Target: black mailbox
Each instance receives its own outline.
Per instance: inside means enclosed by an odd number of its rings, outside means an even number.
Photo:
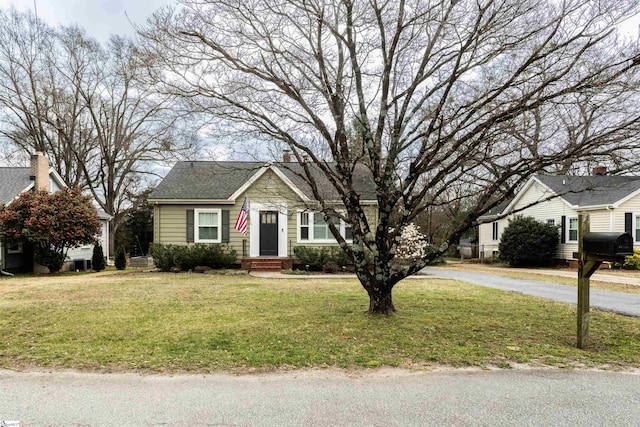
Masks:
[[[611,232],[589,232],[584,234],[583,241],[583,252],[589,254],[610,257],[625,257],[633,254],[633,238],[629,233]]]

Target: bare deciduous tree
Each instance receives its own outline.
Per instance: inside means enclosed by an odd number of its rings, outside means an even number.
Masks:
[[[637,1],[596,2],[589,0],[435,0],[365,1],[343,0],[185,0],[178,11],[167,8],[155,13],[150,26],[143,31],[149,52],[164,64],[166,90],[187,97],[198,110],[286,146],[300,163],[323,212],[328,216],[341,216],[353,229],[353,243],[347,243],[333,225],[332,233],[356,264],[358,278],[370,296],[370,313],[393,313],[392,289],[401,279],[415,273],[446,250],[446,242],[411,264],[397,262],[396,253],[403,229],[428,207],[444,205],[461,194],[467,195],[467,213],[447,235],[451,242],[475,224],[478,218],[535,173],[575,162],[637,148],[637,111],[619,111],[590,122],[599,102],[611,93],[614,101],[636,87],[640,56],[637,45],[616,37],[615,24],[640,11]],[[377,223],[366,218],[352,175],[358,163],[367,166],[375,183],[378,201]],[[323,198],[313,176],[314,170],[321,170],[341,197],[340,210]],[[374,269],[370,272],[365,257],[365,248],[374,254]],[[353,145],[352,130],[357,131],[358,147]],[[555,131],[564,125],[571,133]],[[620,93],[606,92],[618,86]]]
[[[50,28],[31,14],[12,10],[0,12],[0,135],[25,152],[44,151],[68,184],[89,189],[102,209],[114,217],[110,244],[127,210],[148,184],[144,180],[145,175],[154,174],[153,163],[178,158],[195,147],[196,135],[174,95],[159,94],[145,77],[154,70],[151,63],[143,63],[134,41],[114,36],[105,47],[88,37],[83,30],[76,27]]]

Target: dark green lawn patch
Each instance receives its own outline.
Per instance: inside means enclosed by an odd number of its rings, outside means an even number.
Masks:
[[[315,367],[427,366],[432,365],[509,367],[513,363],[529,363],[559,366],[610,366],[614,368],[640,367],[640,320],[593,310],[591,325],[592,348],[586,352],[575,348],[575,307],[446,280],[406,280],[395,289],[394,300],[400,314],[390,317],[365,316],[369,299],[356,280],[293,278],[280,280],[243,277],[186,274],[99,273],[83,276],[0,279],[0,366],[5,368],[38,367],[71,368],[86,370],[176,372]]]

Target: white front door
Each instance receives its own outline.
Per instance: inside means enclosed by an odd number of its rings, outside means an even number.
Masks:
[[[249,211],[250,257],[257,257],[261,256],[260,248],[261,212],[265,213],[270,212],[277,212],[277,257],[288,257],[287,251],[288,243],[287,237],[288,229],[288,212],[286,203],[276,203],[250,202]]]

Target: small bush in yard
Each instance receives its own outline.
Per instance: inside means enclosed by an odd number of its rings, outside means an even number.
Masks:
[[[115,266],[117,270],[122,270],[126,269],[126,255],[124,246],[119,246],[117,250],[116,249],[115,262]]]
[[[499,258],[513,267],[536,266],[546,266],[550,265],[554,258],[558,244],[558,228],[538,221],[531,217],[516,216],[513,220],[510,220],[501,237],[499,245]]]
[[[333,261],[329,261],[323,265],[323,272],[331,274],[342,272],[342,269],[340,265]]]
[[[340,267],[342,266],[347,266],[353,264],[353,263],[347,254],[340,247],[326,247],[318,248],[303,246],[294,247],[294,253],[297,259],[302,265],[309,266],[308,269],[312,271],[324,271],[325,264],[333,263]],[[339,267],[339,271],[343,270]]]
[[[162,271],[168,272],[176,265],[175,260],[175,256],[178,246],[174,245],[169,245],[157,244],[153,243],[150,247],[150,254],[153,258],[156,267]]]
[[[323,265],[329,261],[329,256],[327,248],[316,248],[303,246],[299,246],[294,248],[294,253],[299,262],[303,265],[308,266],[307,268],[312,271],[322,271]]]
[[[640,270],[640,250],[636,249],[634,249],[634,254],[626,257],[622,266],[624,269],[633,270]]]
[[[105,269],[105,261],[102,247],[98,241],[94,245],[92,256],[92,269],[97,272],[101,271]]]

